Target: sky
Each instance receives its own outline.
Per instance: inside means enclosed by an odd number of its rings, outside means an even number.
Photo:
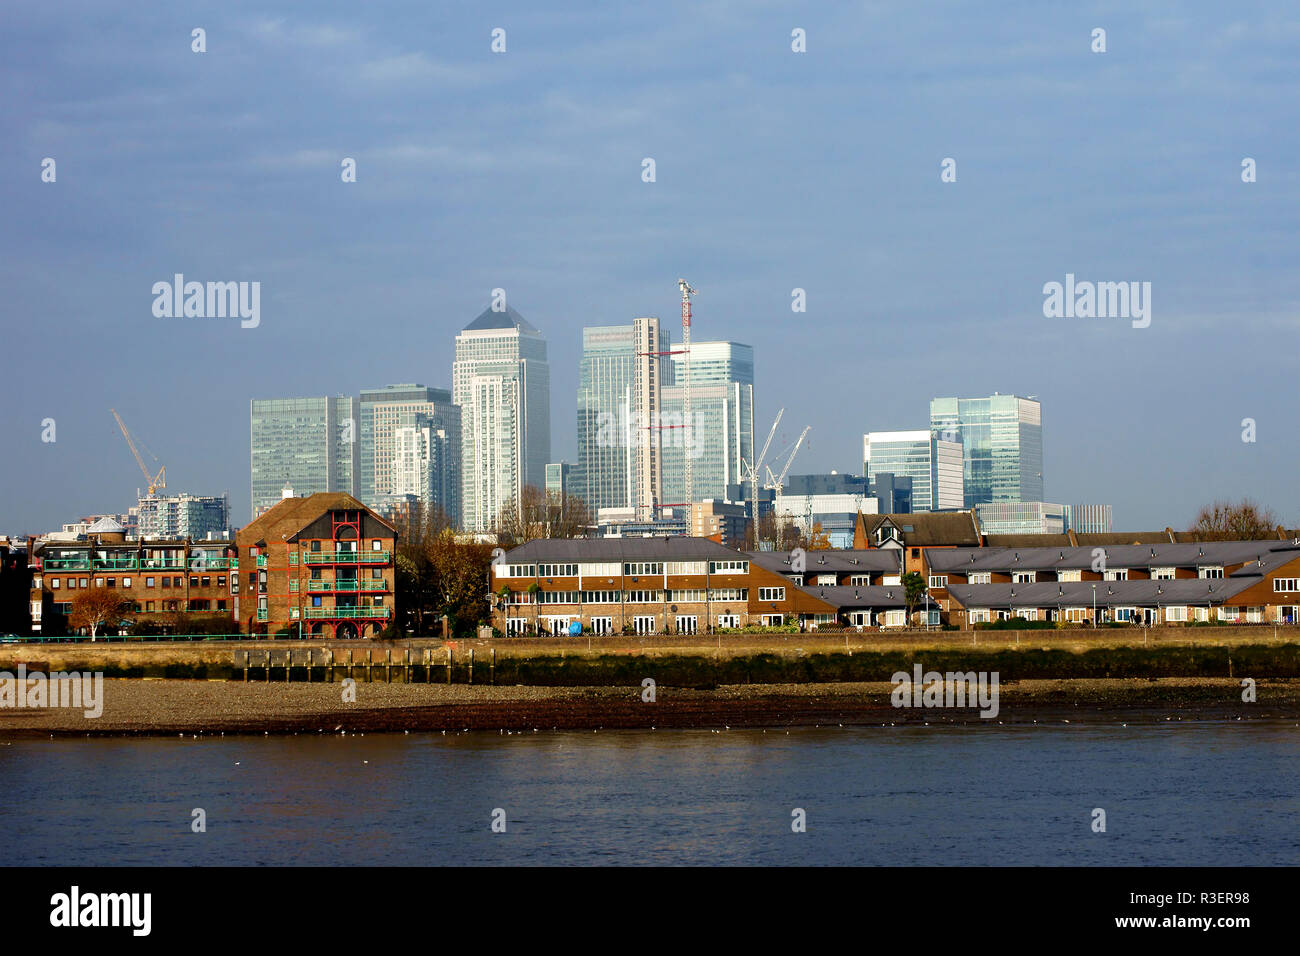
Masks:
[[[8,4],[0,18],[0,337],[8,387],[0,429],[0,533],[42,532],[91,513],[126,511],[144,481],[109,411],[114,407],[166,468],[168,493],[230,494],[234,524],[249,517],[249,399],[334,394],[405,381],[450,388],[455,334],[487,306],[496,287],[550,342],[553,460],[573,460],[581,329],[655,313],[677,328],[679,275],[695,285],[693,337],[747,342],[755,348],[758,441],[784,406],[774,452],[813,426],[791,472],[861,472],[864,431],[925,428],[932,396],[1036,395],[1043,406],[1046,499],[1113,504],[1116,529],[1183,528],[1213,498],[1252,496],[1297,526],[1298,413],[1300,8],[1292,2],[884,3],[429,4],[325,3]],[[1075,280],[1151,283],[1150,325],[1136,329],[1128,318],[1045,317],[1045,283]],[[154,282],[259,281],[261,320],[154,316]],[[343,159],[356,160],[356,182],[342,182]],[[806,312],[792,311],[793,289],[804,289]],[[942,181],[944,159],[955,160],[955,181]]]

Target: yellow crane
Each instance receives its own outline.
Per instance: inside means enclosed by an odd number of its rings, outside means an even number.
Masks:
[[[151,475],[131,435],[120,416],[114,409],[110,409],[138,465],[145,477],[148,487],[148,494],[152,497],[157,489],[166,487],[165,478],[165,466],[161,466],[157,475]],[[156,463],[158,458],[150,453]]]

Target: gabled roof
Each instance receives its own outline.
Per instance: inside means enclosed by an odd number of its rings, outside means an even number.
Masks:
[[[538,332],[536,328],[519,314],[513,307],[507,306],[504,311],[494,311],[491,307],[485,310],[463,329],[466,331],[476,331],[499,330],[514,328],[528,332]]]
[[[962,607],[995,608],[1013,608],[1089,607],[1095,597],[1097,607],[1218,604],[1249,587],[1253,580],[1209,579],[1150,580],[1142,579],[1122,581],[1011,583],[966,585],[948,585],[948,595]]]
[[[394,526],[351,495],[339,492],[325,492],[302,497],[283,499],[238,532],[237,541],[242,542],[285,541],[327,512],[333,510],[355,510],[365,511],[382,524],[396,534]]]
[[[123,526],[115,520],[107,516],[103,516],[87,527],[87,534],[118,533],[123,533],[125,530]]]
[[[833,549],[829,550],[808,550],[804,552],[804,569],[802,573],[808,574],[845,572],[850,573],[895,573],[900,571],[897,551],[880,549]],[[791,553],[783,551],[746,552],[752,563],[783,575],[799,573],[793,570]]]
[[[1264,540],[1260,541],[1231,541],[1068,547],[927,549],[926,558],[931,571],[965,572],[994,571],[1006,573],[1017,570],[1089,570],[1098,558],[1103,558],[1107,569],[1167,567],[1193,568],[1207,566],[1243,564],[1265,558],[1267,563],[1274,565],[1300,557],[1300,547],[1288,541]]]
[[[875,531],[888,521],[902,532],[904,544],[909,547],[942,546],[971,546],[978,547],[981,543],[981,534],[974,510],[955,512],[928,512],[901,514],[879,514],[875,515],[859,514],[857,521],[858,529],[868,542],[874,542]]]
[[[890,586],[828,586],[802,585],[799,590],[838,609],[853,608],[906,608],[906,589],[900,585]]]

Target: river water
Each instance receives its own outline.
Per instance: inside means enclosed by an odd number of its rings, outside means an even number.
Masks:
[[[16,740],[0,744],[5,838],[0,863],[89,865],[788,864],[1297,865],[1300,861],[1300,733],[1294,721],[1184,722],[1171,724],[848,728],[784,730],[566,732],[156,739]],[[1094,807],[1105,810],[1106,832],[1093,832]],[[207,832],[192,832],[195,808],[204,810]],[[792,832],[795,808],[805,811],[806,832]],[[496,809],[504,811],[505,833],[491,830]]]

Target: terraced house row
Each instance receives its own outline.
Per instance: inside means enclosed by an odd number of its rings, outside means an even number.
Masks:
[[[866,629],[948,625],[964,628],[1011,618],[1070,624],[1300,623],[1300,538],[1282,540],[1034,547],[912,547],[888,535],[883,546],[844,550],[796,552],[737,552],[705,539],[680,537],[534,541],[506,553],[493,568],[494,624],[507,634],[566,634],[575,623],[592,634],[690,634],[709,630],[792,624],[807,628],[838,626]],[[909,611],[903,573],[920,572],[927,587]]]

